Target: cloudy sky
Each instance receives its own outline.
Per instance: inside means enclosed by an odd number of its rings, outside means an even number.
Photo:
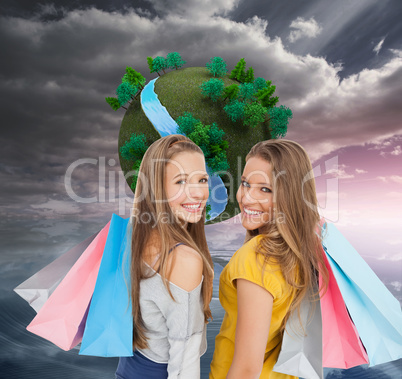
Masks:
[[[112,212],[127,216],[132,194],[121,178],[117,152],[117,141],[124,110],[114,112],[103,100],[113,95],[127,65],[134,67],[149,80],[156,76],[149,74],[146,58],[178,50],[189,66],[203,66],[212,57],[221,55],[231,69],[242,56],[258,75],[272,81],[282,104],[292,108],[293,116],[287,137],[300,143],[306,148],[313,162],[322,215],[337,225],[396,297],[402,302],[402,73],[402,2],[398,0],[187,0],[92,1],[88,0],[55,1],[1,0],[0,5],[0,40],[2,57],[0,61],[1,128],[0,139],[0,264],[1,335],[7,335],[8,368],[14,370],[12,361],[18,355],[20,367],[32,354],[32,346],[43,346],[23,329],[32,317],[11,289],[72,246],[77,244],[106,224]],[[211,250],[228,257],[243,242],[244,232],[236,220],[206,228]],[[34,377],[32,366],[26,366],[26,377]],[[88,202],[78,202],[71,198],[72,192]],[[49,365],[37,369],[39,378]]]
[[[3,239],[9,247],[11,234],[22,229],[25,221],[61,220],[71,226],[71,235],[77,232],[76,223],[80,220],[96,220],[101,228],[113,212],[128,213],[130,190],[119,183],[117,141],[123,110],[114,113],[103,98],[113,95],[126,66],[131,65],[150,79],[146,56],[165,55],[172,51],[179,51],[189,66],[203,66],[213,56],[222,56],[231,68],[243,56],[256,75],[271,80],[277,87],[280,102],[293,110],[294,117],[289,126],[288,138],[299,142],[306,148],[314,163],[322,212],[329,220],[337,223],[364,256],[394,262],[401,269],[402,137],[402,25],[397,17],[402,13],[402,3],[397,0],[349,0],[293,1],[249,0],[165,1],[159,0],[123,1],[27,1],[3,0],[0,5],[0,35],[3,57],[0,62],[1,123],[0,180]],[[67,174],[77,162],[83,163],[73,170],[70,189],[83,198],[94,198],[86,204],[72,200],[65,183]],[[53,237],[61,237],[63,230],[53,226],[46,232]],[[219,248],[217,239],[211,235],[211,246]],[[394,287],[401,289],[401,282],[392,280]],[[240,231],[232,238],[240,241]]]

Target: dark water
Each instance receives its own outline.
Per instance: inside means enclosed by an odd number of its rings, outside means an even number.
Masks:
[[[56,246],[63,251],[83,240],[97,230],[97,225],[89,224],[70,229],[74,237],[73,241],[59,237],[56,230],[55,236],[43,235],[43,229],[30,229],[22,236],[17,233],[13,234],[12,230],[2,230],[2,244],[0,262],[0,378],[21,379],[100,379],[105,378],[112,379],[117,365],[118,358],[101,358],[78,355],[79,348],[66,352],[47,341],[28,332],[25,328],[35,315],[34,310],[22,299],[11,290],[16,286],[55,258],[58,254],[55,250]],[[219,274],[233,252],[213,252],[213,258],[215,265],[214,297],[211,304],[214,320],[208,326],[208,351],[201,359],[201,378],[208,378],[209,368],[214,348],[214,339],[219,330],[223,317],[223,312],[218,299]],[[390,378],[395,379],[402,378],[402,360],[369,368],[361,366],[347,370],[325,369],[326,379],[345,378],[365,378],[369,379]],[[11,239],[6,238],[11,232]]]

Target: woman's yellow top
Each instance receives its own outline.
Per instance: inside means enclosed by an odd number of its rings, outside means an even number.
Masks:
[[[215,349],[211,365],[210,379],[225,379],[229,370],[234,356],[235,336],[237,320],[237,298],[236,279],[245,279],[261,286],[271,293],[274,299],[269,335],[266,347],[263,367],[260,378],[267,379],[292,379],[296,377],[271,371],[277,360],[281,348],[282,336],[280,332],[281,325],[293,298],[291,288],[286,282],[278,265],[266,264],[262,275],[262,266],[264,262],[264,255],[256,253],[256,246],[262,235],[258,235],[247,242],[234,254],[220,275],[219,296],[220,302],[225,311],[220,331],[215,340]]]

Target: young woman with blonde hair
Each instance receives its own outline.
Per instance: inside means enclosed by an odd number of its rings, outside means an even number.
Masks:
[[[213,267],[205,236],[204,227],[206,212],[206,203],[209,193],[207,175],[204,156],[201,149],[184,135],[169,135],[154,142],[145,153],[141,164],[135,193],[133,214],[131,273],[131,294],[133,314],[133,357],[120,357],[116,378],[130,379],[135,378],[160,379],[165,378],[200,378],[200,356],[206,351],[206,324],[211,316],[209,305],[212,294]]]
[[[328,274],[323,263],[319,238],[316,233],[320,218],[317,209],[317,201],[311,163],[304,149],[297,143],[286,140],[269,140],[257,143],[247,155],[240,188],[237,193],[237,200],[240,206],[242,225],[247,229],[245,243],[233,256],[220,275],[219,297],[225,313],[220,332],[216,338],[214,355],[211,365],[210,379],[244,379],[269,378],[286,379],[294,377],[272,371],[279,354],[285,324],[291,312],[297,312],[303,298],[316,286],[318,269],[323,274],[324,284],[328,282]]]

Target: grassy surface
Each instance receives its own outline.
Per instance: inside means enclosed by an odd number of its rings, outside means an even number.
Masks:
[[[146,116],[141,107],[140,101],[138,95],[138,100],[133,100],[131,105],[128,108],[122,121],[121,128],[120,128],[118,145],[120,165],[125,175],[132,169],[134,162],[130,162],[122,158],[120,154],[120,147],[124,145],[126,141],[129,141],[133,133],[138,134],[144,134],[147,138],[148,145],[152,144],[155,141],[160,138],[160,136]],[[128,185],[131,186],[132,180],[131,175],[127,180]]]
[[[190,112],[204,124],[209,125],[216,122],[221,129],[225,131],[225,137],[229,144],[227,156],[230,167],[228,175],[223,180],[228,191],[229,200],[224,213],[211,222],[214,223],[222,221],[232,217],[239,212],[235,196],[240,183],[240,177],[244,167],[245,157],[254,143],[271,138],[266,126],[253,128],[245,126],[240,122],[233,123],[227,116],[223,109],[227,101],[220,100],[215,103],[211,100],[201,95],[201,91],[199,87],[203,82],[212,78],[208,71],[201,67],[191,67],[169,72],[159,78],[155,83],[155,90],[161,103],[166,107],[173,119],[177,119],[186,112]],[[130,137],[132,133],[143,133],[147,136],[149,144],[160,137],[141,109],[139,101],[135,101],[129,108],[122,122],[119,137],[119,149]],[[121,167],[125,173],[131,169],[132,163],[130,164],[120,157]],[[226,87],[237,82],[227,77],[223,78]],[[130,178],[127,183],[131,184]]]

